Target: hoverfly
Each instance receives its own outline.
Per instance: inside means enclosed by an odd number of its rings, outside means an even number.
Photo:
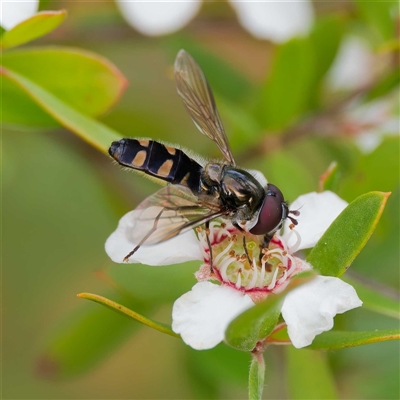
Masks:
[[[225,132],[217,110],[213,94],[202,70],[193,57],[181,49],[176,58],[174,67],[177,90],[192,120],[199,130],[217,144],[225,160],[220,162],[204,162],[176,147],[172,147],[150,139],[128,138],[113,142],[108,152],[120,165],[140,171],[158,180],[170,183],[140,203],[136,210],[143,210],[135,217],[132,241],[138,245],[124,258],[126,262],[143,245],[149,245],[164,241],[184,232],[203,224],[207,228],[210,220],[220,217],[230,220],[237,229],[247,231],[255,235],[263,235],[263,246],[267,247],[275,232],[280,229],[286,217],[296,224],[296,220],[288,214],[299,215],[299,211],[290,211],[281,191],[273,184],[262,184],[256,174],[237,167],[233,158]],[[143,232],[143,225],[149,226],[150,219],[152,227],[147,232]],[[210,250],[210,265],[212,270],[211,245],[207,239]]]

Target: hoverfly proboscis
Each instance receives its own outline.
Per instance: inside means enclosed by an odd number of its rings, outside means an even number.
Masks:
[[[177,147],[172,147],[150,139],[126,138],[112,143],[108,153],[122,166],[138,170],[156,179],[169,183],[144,200],[135,210],[142,210],[135,217],[132,241],[137,245],[123,260],[127,261],[141,246],[159,243],[203,224],[207,227],[211,220],[220,217],[227,219],[239,230],[263,236],[263,247],[267,247],[276,231],[280,229],[285,219],[290,218],[295,226],[298,222],[288,214],[299,215],[299,211],[290,211],[282,193],[275,185],[263,182],[257,174],[237,167],[230,149],[226,134],[217,110],[213,94],[202,70],[193,57],[181,49],[176,58],[174,66],[177,90],[192,120],[199,130],[217,144],[225,160],[220,162],[204,162],[186,153]],[[151,228],[144,232],[140,225],[148,226],[151,220]],[[210,266],[212,270],[212,256],[210,243],[208,242],[210,251]]]

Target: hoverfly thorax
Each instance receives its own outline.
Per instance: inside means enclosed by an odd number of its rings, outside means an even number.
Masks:
[[[221,188],[222,198],[232,206],[235,207],[240,207],[245,206],[254,211],[260,206],[265,195],[263,187],[251,174],[244,170],[230,166],[226,166],[221,183]]]
[[[154,224],[148,232],[143,232],[139,229],[135,230],[137,246],[125,258],[125,262],[142,244],[153,244],[166,240],[195,227],[204,224],[208,227],[211,220],[219,217],[229,219],[236,228],[257,235],[264,235],[263,243],[266,248],[276,231],[280,229],[285,219],[290,218],[294,225],[298,222],[288,214],[299,215],[298,211],[290,211],[282,193],[275,185],[263,183],[246,170],[236,167],[222,123],[219,116],[213,94],[202,70],[193,58],[183,50],[178,53],[175,63],[175,76],[178,93],[195,125],[201,132],[215,142],[224,157],[224,161],[205,163],[193,158],[178,147],[172,147],[150,139],[122,139],[112,143],[108,153],[121,165],[140,171],[156,179],[170,184],[145,200],[137,208],[143,211],[143,216],[139,215],[133,223],[140,228],[140,220],[149,221],[148,210],[154,210]]]

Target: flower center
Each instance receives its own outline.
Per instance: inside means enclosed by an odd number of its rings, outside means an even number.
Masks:
[[[210,222],[209,229],[196,228],[203,253],[204,264],[196,275],[198,280],[204,280],[215,279],[238,290],[245,292],[259,292],[268,293],[281,287],[290,275],[294,272],[296,264],[294,257],[290,255],[285,244],[281,238],[275,237],[271,242],[268,248],[262,248],[262,236],[253,235],[247,232],[240,231],[231,224],[218,219]]]

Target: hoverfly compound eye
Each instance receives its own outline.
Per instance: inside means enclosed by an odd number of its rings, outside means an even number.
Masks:
[[[268,184],[265,198],[260,210],[257,223],[255,225],[249,232],[256,235],[264,235],[269,233],[273,233],[280,228],[282,221],[287,218],[287,206],[284,199],[282,192],[274,185]]]

